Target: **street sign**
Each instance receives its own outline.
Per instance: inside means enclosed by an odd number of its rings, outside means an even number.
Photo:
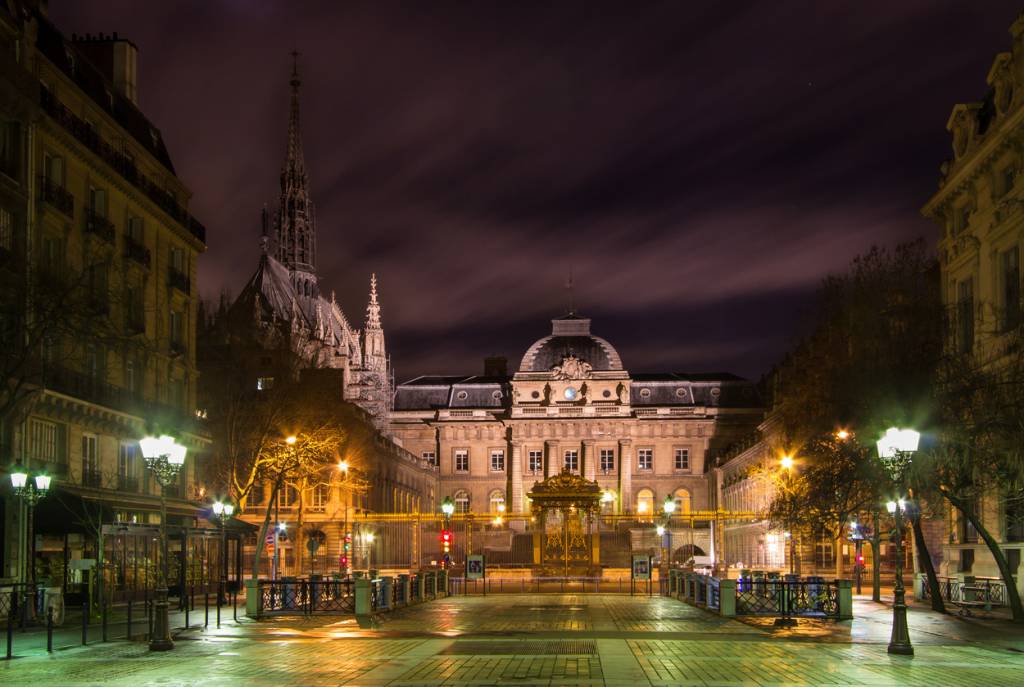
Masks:
[[[635,580],[651,580],[651,556],[644,554],[639,555],[633,555],[632,560],[632,578]]]
[[[467,556],[466,571],[466,579],[483,579],[485,575],[485,560],[483,555],[477,554]]]

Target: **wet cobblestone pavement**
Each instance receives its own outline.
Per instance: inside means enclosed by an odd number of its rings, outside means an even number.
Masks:
[[[607,595],[510,595],[442,599],[392,613],[367,628],[346,617],[290,618],[179,634],[174,652],[150,653],[144,643],[113,642],[54,652],[28,647],[14,660],[0,663],[0,682],[6,685],[314,685],[619,685],[903,685],[935,687],[998,687],[1024,684],[1024,632],[1003,621],[970,622],[919,611],[911,612],[911,629],[917,653],[913,659],[887,655],[888,609],[877,604],[857,603],[857,619],[847,623],[804,622],[797,629],[776,631],[769,622],[725,620],[672,599]]]

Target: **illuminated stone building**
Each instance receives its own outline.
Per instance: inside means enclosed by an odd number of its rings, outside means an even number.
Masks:
[[[983,365],[1000,365],[1021,343],[1021,253],[1024,246],[1024,190],[1020,174],[1024,166],[1024,16],[1011,25],[1012,48],[995,56],[986,78],[988,89],[982,101],[955,105],[945,125],[952,138],[952,157],[942,165],[938,190],[923,208],[923,213],[938,225],[942,298],[953,325],[948,344],[956,353],[968,355]],[[1024,515],[1018,505],[1020,498],[1008,499],[1002,489],[992,488],[973,504],[989,532],[997,537],[1014,572],[1018,571],[1024,542]],[[999,575],[993,558],[973,527],[953,509],[947,509],[948,534],[941,574]]]
[[[137,106],[136,45],[114,34],[66,38],[47,20],[44,2],[0,3],[0,260],[5,382],[21,383],[15,402],[4,404],[0,425],[0,462],[5,468],[18,459],[53,476],[53,495],[42,500],[35,509],[36,577],[75,590],[75,559],[96,559],[97,524],[158,522],[159,487],[144,468],[137,442],[148,431],[173,433],[190,450],[185,472],[169,493],[170,521],[192,524],[197,516],[194,469],[208,442],[195,422],[196,259],[205,249],[205,229],[188,211],[190,192],[176,173],[159,130]],[[31,578],[25,557],[27,533],[23,506],[4,489],[1,580]],[[117,584],[131,583],[116,571],[107,578]],[[43,312],[51,318],[43,330],[37,324]]]
[[[604,504],[608,512],[656,514],[668,496],[677,501],[679,513],[712,507],[707,473],[709,456],[747,432],[760,415],[758,398],[751,384],[730,374],[630,373],[612,343],[591,333],[591,320],[572,314],[552,320],[552,331],[529,347],[515,372],[508,373],[503,359],[488,359],[483,376],[420,377],[398,385],[389,430],[404,447],[439,467],[439,496],[452,496],[458,510],[486,513],[529,511],[526,495],[534,484],[565,469],[597,482],[612,498]]]

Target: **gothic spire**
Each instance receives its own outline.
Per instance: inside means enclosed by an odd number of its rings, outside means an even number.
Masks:
[[[377,294],[377,282],[375,273],[371,275],[370,294],[370,299],[367,308],[367,318],[366,325],[367,329],[381,329],[382,327],[380,316],[380,307]]]
[[[278,209],[275,220],[276,236],[276,258],[294,271],[300,271],[313,274],[315,280],[316,254],[315,215],[309,192],[300,132],[299,90],[301,83],[297,66],[298,51],[292,51],[293,67],[290,80],[291,94],[286,158],[282,168],[280,180],[281,192]]]

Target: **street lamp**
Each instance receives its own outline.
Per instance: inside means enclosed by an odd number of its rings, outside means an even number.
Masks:
[[[234,510],[234,505],[229,502],[216,501],[211,506],[214,515],[219,525],[221,538],[221,555],[220,578],[218,594],[218,615],[220,606],[224,603],[226,595],[227,577],[227,567],[226,532],[225,525],[227,520],[232,517]]]
[[[30,475],[19,461],[11,470],[10,477],[14,495],[20,499],[26,506],[26,541],[29,582],[34,590],[36,581],[35,568],[35,542],[33,522],[34,507],[38,501],[46,496],[49,491],[52,478],[44,473]]]
[[[146,464],[161,487],[160,501],[161,513],[160,523],[161,561],[159,587],[155,590],[154,625],[149,647],[153,651],[164,651],[173,649],[174,645],[170,635],[168,612],[168,568],[167,551],[168,547],[166,525],[166,487],[173,482],[184,465],[187,448],[175,441],[173,437],[163,435],[159,437],[148,436],[138,441]]]
[[[796,539],[792,536],[792,532],[794,523],[791,516],[793,507],[792,498],[791,487],[792,473],[795,463],[793,456],[790,454],[784,454],[780,459],[780,466],[783,471],[782,481],[786,484],[787,488],[786,500],[787,508],[788,520],[787,524],[791,530],[785,534],[789,541],[790,558],[789,567],[790,576],[795,574],[796,554]]]
[[[903,513],[906,505],[902,498],[887,503],[887,510],[894,514],[895,526],[895,571],[892,631],[887,653],[912,656],[914,651],[910,641],[907,622],[905,595],[902,577],[903,573],[903,551],[902,547]],[[880,460],[901,493],[906,470],[910,467],[913,454],[918,448],[920,434],[912,429],[899,429],[892,427],[877,441],[877,448]]]
[[[371,565],[372,546],[375,536],[373,532],[366,532],[363,536],[365,548],[366,548],[367,572],[368,576],[370,575]]]

